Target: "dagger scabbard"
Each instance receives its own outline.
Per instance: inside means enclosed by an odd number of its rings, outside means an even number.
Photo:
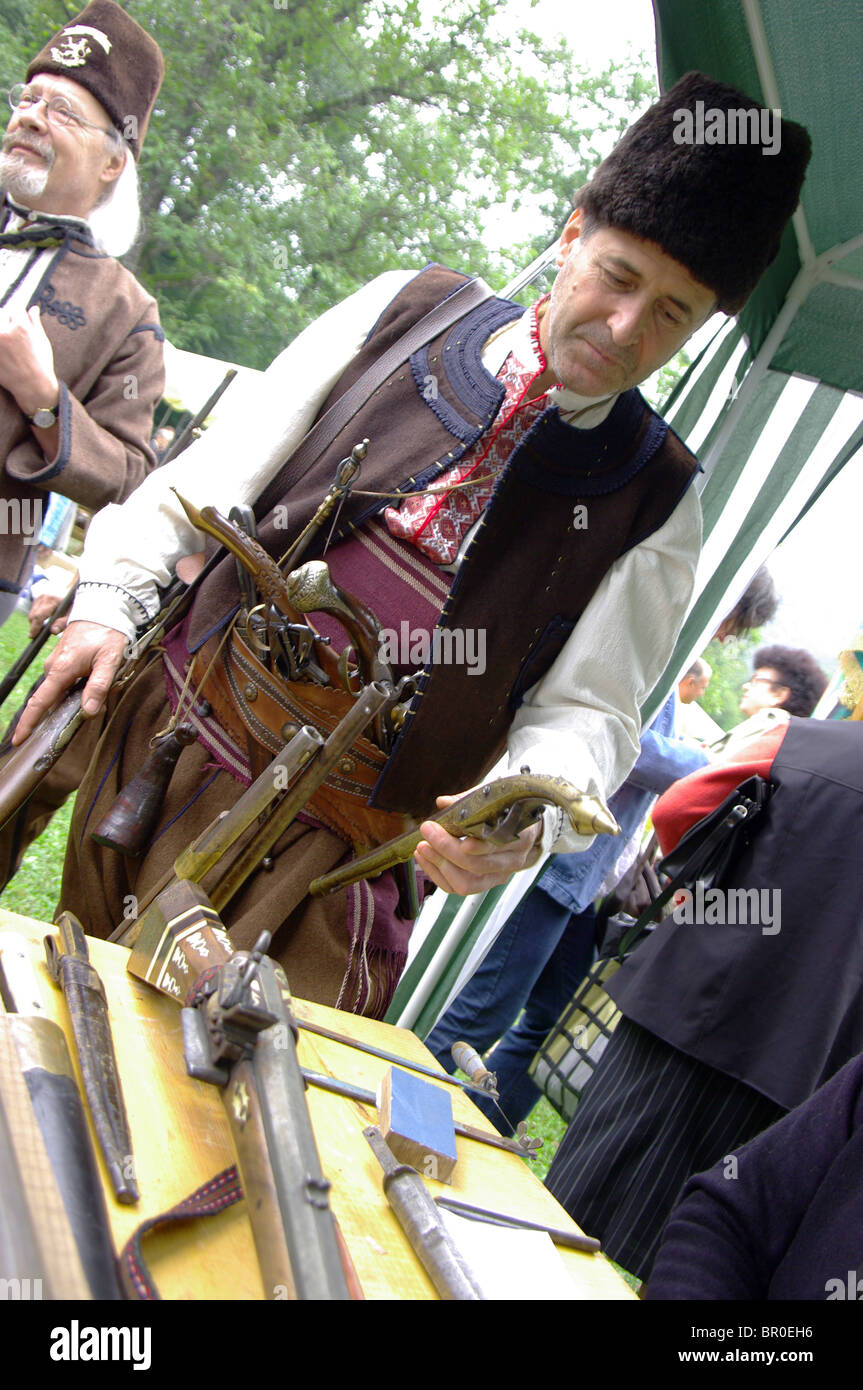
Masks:
[[[383,1185],[387,1200],[417,1256],[443,1300],[478,1301],[484,1298],[481,1288],[462,1253],[449,1233],[434,1202],[419,1173],[407,1165],[398,1163],[377,1126],[368,1126],[363,1132],[384,1172]]]
[[[0,1113],[0,1132],[0,1163],[2,1167],[4,1211],[0,1219],[0,1278],[35,1275],[43,1280],[43,1290],[34,1297],[116,1299],[120,1297],[114,1248],[96,1157],[63,1029],[46,1015],[41,984],[32,960],[29,943],[7,930],[0,940]],[[5,1263],[8,1256],[24,1253],[18,1239],[23,1236],[32,1253],[34,1237],[39,1261],[36,1268]],[[18,1178],[4,1167],[10,1159],[14,1163]],[[22,1203],[20,1213],[11,1209],[17,1199]]]
[[[44,943],[49,972],[64,994],[71,1024],[85,1095],[96,1135],[116,1198],[120,1203],[131,1204],[138,1201],[139,1193],[135,1178],[131,1137],[114,1047],[107,1002],[101,978],[91,964],[84,930],[73,914],[64,911],[57,920],[58,936],[45,936]]]

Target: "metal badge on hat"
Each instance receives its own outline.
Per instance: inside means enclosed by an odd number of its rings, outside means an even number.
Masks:
[[[62,37],[65,41],[61,47],[51,47],[51,55],[54,61],[66,67],[80,67],[85,65],[87,58],[93,51],[88,41],[88,35],[96,40],[103,49],[107,56],[110,52],[112,44],[109,38],[102,31],[87,25],[72,25],[62,30]]]

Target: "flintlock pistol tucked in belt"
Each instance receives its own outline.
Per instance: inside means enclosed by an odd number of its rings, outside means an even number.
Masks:
[[[620,834],[619,827],[602,801],[580,791],[565,779],[531,774],[524,769],[519,775],[496,779],[468,793],[448,808],[428,818],[439,824],[452,835],[491,840],[496,843],[507,843],[537,820],[546,805],[556,805],[564,811],[574,832],[589,835],[597,833]],[[418,829],[396,838],[354,861],[311,881],[309,892],[314,895],[325,894],[363,879],[376,877],[387,869],[410,858],[423,837]]]
[[[392,680],[392,671],[380,658],[379,623],[367,605],[334,585],[325,561],[311,561],[286,575],[257,541],[210,505],[200,510],[177,492],[178,498],[190,522],[198,529],[220,541],[248,571],[265,604],[274,608],[287,622],[287,634],[294,652],[287,650],[290,679],[296,679],[309,668],[308,673],[351,688],[348,679],[338,666],[337,659],[308,625],[304,615],[310,612],[323,612],[335,617],[346,630],[357,654],[361,684]],[[324,671],[314,672],[314,662],[319,662]]]
[[[292,601],[283,575],[276,563],[257,541],[211,506],[200,509],[174,490],[189,520],[197,529],[219,541],[248,571],[264,603],[270,606],[287,621],[291,642],[286,648],[291,667],[289,678],[297,679],[301,671],[313,665],[313,660],[320,660],[324,670],[309,669],[309,674],[334,683],[336,658],[320,643],[315,644],[315,635]]]

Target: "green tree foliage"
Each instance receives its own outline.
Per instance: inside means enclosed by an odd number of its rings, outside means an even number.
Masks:
[[[706,692],[700,703],[705,711],[727,732],[745,718],[740,708],[743,683],[751,676],[751,654],[761,643],[762,629],[757,629],[740,638],[730,638],[724,643],[713,640],[702,655],[712,668],[712,676]]]
[[[158,298],[169,338],[185,348],[262,367],[303,324],[383,269],[440,261],[483,273],[496,285],[549,242],[568,214],[573,194],[608,144],[602,133],[621,129],[655,94],[645,63],[629,61],[597,77],[578,70],[568,47],[504,29],[506,8],[487,0],[453,0],[441,12],[409,0],[127,0],[126,9],[156,36],[166,57],[166,76],[140,165],[144,234],[126,262]],[[20,79],[27,55],[81,7],[75,0],[0,0],[0,61],[6,86]]]

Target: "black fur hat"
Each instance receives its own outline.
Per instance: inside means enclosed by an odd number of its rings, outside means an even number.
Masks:
[[[575,199],[590,219],[656,243],[702,284],[714,290],[724,313],[737,313],[779,250],[782,234],[798,203],[812,144],[806,129],[761,107],[745,94],[697,71],[683,76],[662,98],[631,126]]]

